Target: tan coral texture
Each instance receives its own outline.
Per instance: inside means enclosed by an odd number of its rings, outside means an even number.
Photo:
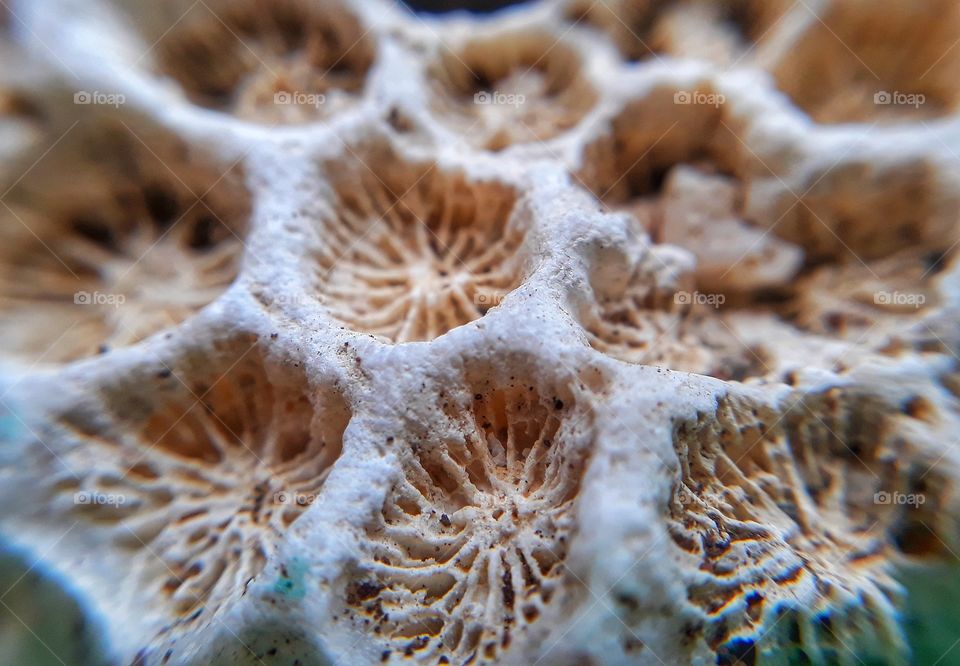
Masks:
[[[426,12],[386,0],[3,0],[0,17],[0,663],[111,665],[573,665],[960,664],[960,626],[951,610],[960,591],[960,234],[960,3],[953,0],[535,0],[488,13]]]

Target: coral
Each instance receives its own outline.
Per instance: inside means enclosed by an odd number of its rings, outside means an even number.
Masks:
[[[0,264],[0,308],[4,313],[3,331],[9,350],[29,357],[60,361],[89,356],[115,345],[127,344],[176,324],[217,297],[237,277],[250,200],[238,172],[223,173],[203,163],[204,157],[162,135],[149,138],[153,145],[142,141],[148,133],[130,134],[123,125],[86,131],[85,127],[63,141],[58,156],[15,182],[2,213],[4,242]]]
[[[548,32],[516,31],[470,40],[457,52],[444,52],[431,70],[435,92],[435,107],[441,119],[453,125],[459,133],[478,145],[491,150],[499,150],[518,142],[542,142],[575,126],[593,106],[597,95],[581,70],[580,60],[577,52]]]
[[[814,10],[796,36],[788,55],[779,60],[773,70],[779,86],[818,122],[829,123],[860,121],[895,122],[899,120],[934,118],[950,113],[956,103],[955,77],[960,61],[950,47],[960,26],[960,13],[954,3],[938,1],[923,2],[910,9],[889,2],[869,13],[863,1],[826,4]],[[900,57],[900,47],[912,53],[909,59]],[[899,49],[890,49],[891,40],[896,40]]]
[[[498,304],[519,282],[521,267],[516,253],[524,238],[521,223],[511,218],[517,194],[510,187],[494,182],[468,182],[462,174],[446,173],[434,164],[408,164],[386,151],[370,150],[359,156],[330,162],[325,166],[334,191],[330,213],[320,220],[323,246],[317,250],[315,273],[316,292],[335,318],[360,331],[373,333],[395,342],[429,340],[482,316],[489,308]]]
[[[365,77],[374,58],[374,45],[353,15],[337,2],[312,3],[301,0],[282,0],[266,3],[245,0],[239,3],[222,2],[191,7],[157,42],[157,67],[159,72],[178,81],[187,96],[197,104],[232,113],[242,118],[271,123],[303,122],[348,108],[363,92]]]
[[[421,16],[386,0],[196,2],[41,1],[0,4],[0,538],[21,570],[0,591],[0,660],[136,664],[617,664],[900,663],[951,655],[911,641],[933,604],[918,604],[913,583],[949,570],[960,550],[956,433],[960,427],[960,273],[956,250],[960,128],[953,93],[960,27],[954,2],[692,0],[529,3],[482,18],[457,12]]]
[[[462,404],[444,408],[452,412],[451,436],[441,438],[421,437],[401,443],[403,475],[391,490],[375,523],[367,528],[373,562],[353,575],[346,602],[372,617],[397,651],[423,659],[436,657],[454,662],[501,658],[510,649],[514,634],[530,634],[545,605],[561,592],[561,566],[573,528],[572,512],[589,454],[589,441],[573,429],[588,416],[565,389],[544,396],[536,386],[469,386]]]
[[[59,491],[76,491],[85,501],[78,505],[80,515],[94,513],[99,523],[119,522],[116,538],[128,549],[143,549],[162,561],[169,574],[158,590],[180,617],[178,623],[198,621],[206,610],[220,607],[239,591],[234,583],[251,580],[264,567],[271,540],[276,539],[305,508],[295,498],[316,493],[342,450],[342,433],[350,414],[336,396],[316,397],[323,406],[314,414],[305,378],[293,377],[291,386],[271,386],[257,348],[226,356],[231,365],[225,370],[209,364],[216,382],[209,385],[179,372],[175,385],[161,405],[132,394],[123,399],[150,409],[139,418],[118,415],[117,435],[100,437],[87,442],[85,455],[98,446],[106,446],[100,457],[111,460],[111,468],[92,468],[79,487],[69,478],[52,480]],[[70,414],[61,423],[71,437],[88,440],[90,427],[77,414]],[[92,500],[113,494],[125,496],[123,507],[106,511]],[[169,380],[175,370],[159,370],[157,381]],[[158,581],[149,579],[142,584],[153,587]],[[83,462],[68,462],[75,471]],[[209,486],[201,495],[194,486]],[[209,469],[217,469],[215,482]]]

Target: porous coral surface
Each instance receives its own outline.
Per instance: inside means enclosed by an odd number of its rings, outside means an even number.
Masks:
[[[0,528],[4,542],[69,592],[98,639],[98,658],[83,641],[84,662],[114,664],[613,664],[908,663],[911,658],[899,612],[907,596],[896,567],[937,567],[958,559],[960,464],[960,270],[956,258],[960,185],[960,116],[957,112],[960,5],[953,1],[536,1],[488,17],[418,14],[382,0],[163,1],[34,0],[11,3],[0,16]]]

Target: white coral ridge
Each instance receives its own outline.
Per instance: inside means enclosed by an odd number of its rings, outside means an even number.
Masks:
[[[892,574],[897,564],[931,565],[958,550],[959,408],[957,210],[960,201],[959,6],[954,0],[780,2],[538,2],[481,19],[460,13],[423,17],[380,1],[153,2],[26,0],[9,5],[0,88],[4,165],[0,233],[0,327],[4,359],[0,396],[0,530],[6,542],[64,582],[101,635],[106,664],[612,664],[893,663],[910,659],[898,613],[906,593]]]

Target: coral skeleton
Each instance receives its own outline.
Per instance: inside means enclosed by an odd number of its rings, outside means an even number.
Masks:
[[[954,0],[677,0],[538,0],[489,15],[419,14],[388,0],[163,0],[7,0],[0,29],[0,540],[31,571],[0,587],[0,614],[15,611],[51,641],[38,658],[9,656],[10,663],[174,665],[231,664],[655,664],[920,663],[903,615],[913,595],[899,571],[936,571],[960,553],[960,266],[957,259],[960,194],[960,5]],[[57,613],[86,629],[69,635],[40,621]],[[18,639],[0,623],[0,662]]]

